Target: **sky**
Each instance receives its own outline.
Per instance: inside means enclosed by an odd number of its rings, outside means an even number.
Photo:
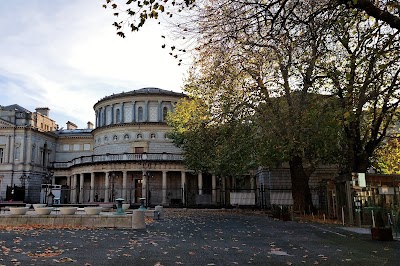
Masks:
[[[112,14],[112,10],[105,10],[102,6],[106,0],[14,0],[0,2],[0,105],[4,106],[18,104],[33,112],[38,107],[50,107],[50,116],[60,127],[65,127],[67,121],[73,122],[80,128],[85,128],[88,121],[95,122],[93,105],[102,98],[113,94],[130,91],[146,87],[152,87],[181,92],[184,77],[188,66],[178,66],[178,62],[168,54],[167,50],[160,48],[165,41],[161,38],[166,32],[154,22],[139,32],[126,32],[126,39],[116,35],[116,31],[112,23],[117,19]]]

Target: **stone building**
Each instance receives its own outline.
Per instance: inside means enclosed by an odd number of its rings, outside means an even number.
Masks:
[[[24,190],[23,200],[28,200],[32,202],[46,201],[44,197],[52,191],[59,203],[80,203],[100,201],[112,202],[117,198],[122,198],[127,202],[138,203],[140,198],[144,197],[149,205],[162,204],[167,205],[182,204],[186,201],[216,203],[216,177],[200,173],[195,174],[184,167],[180,149],[174,146],[167,134],[169,130],[166,120],[167,112],[173,112],[174,106],[185,94],[153,88],[144,88],[137,90],[110,95],[99,100],[94,106],[95,118],[95,126],[89,121],[86,129],[78,129],[74,123],[67,121],[67,129],[58,129],[54,121],[49,118],[49,108],[38,108],[33,113],[17,105],[1,107],[0,112],[0,196],[4,199],[15,199],[16,195],[11,195],[10,191],[14,193],[20,188]]]
[[[289,169],[284,167],[270,171],[258,171],[240,180],[225,177],[219,180],[209,173],[195,173],[185,167],[181,150],[174,145],[168,137],[169,127],[166,122],[167,113],[174,111],[174,106],[185,94],[154,88],[145,88],[103,97],[93,106],[95,117],[94,123],[88,122],[86,128],[80,129],[73,122],[68,121],[65,128],[59,128],[51,118],[49,108],[37,108],[34,113],[18,105],[0,106],[0,200],[22,200],[30,202],[51,202],[47,195],[54,195],[55,202],[63,203],[114,202],[116,198],[122,198],[127,202],[138,204],[141,198],[145,198],[147,205],[183,206],[216,205],[224,206],[235,205],[258,205],[263,208],[273,205],[292,205]],[[335,170],[322,165],[310,179],[310,184],[313,188],[313,200],[318,207],[323,200],[325,205],[329,204],[329,197],[326,193],[327,180],[331,179]]]
[[[0,200],[12,199],[19,196],[19,190],[14,189],[15,186],[22,187],[40,187],[43,178],[48,172],[48,167],[55,158],[56,142],[57,139],[54,134],[57,129],[55,121],[49,118],[49,108],[37,108],[34,113],[16,104],[7,106],[0,106]]]

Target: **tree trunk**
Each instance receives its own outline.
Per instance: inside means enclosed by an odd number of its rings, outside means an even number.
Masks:
[[[307,213],[316,211],[313,204],[309,184],[309,177],[313,171],[309,171],[304,168],[302,158],[298,156],[294,156],[289,162],[290,168],[291,180],[292,186],[293,208],[296,211],[304,211]]]

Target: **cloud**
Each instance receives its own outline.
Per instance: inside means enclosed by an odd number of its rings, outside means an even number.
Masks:
[[[28,1],[17,0],[10,3],[0,11],[0,32],[2,39],[0,46],[0,106],[16,103],[32,111],[38,106],[46,106],[51,109],[50,116],[61,126],[69,119],[84,128],[87,121],[94,121],[93,105],[104,96],[145,87],[158,87],[169,90],[180,91],[183,79],[184,67],[178,67],[177,62],[162,49],[161,29],[155,24],[138,33],[128,33],[125,39],[118,37],[112,25],[115,18],[101,7],[102,2],[74,0],[65,1],[55,0]]]

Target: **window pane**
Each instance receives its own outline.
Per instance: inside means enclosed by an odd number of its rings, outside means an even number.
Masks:
[[[144,153],[144,147],[135,147],[135,153],[139,153],[140,154]]]

